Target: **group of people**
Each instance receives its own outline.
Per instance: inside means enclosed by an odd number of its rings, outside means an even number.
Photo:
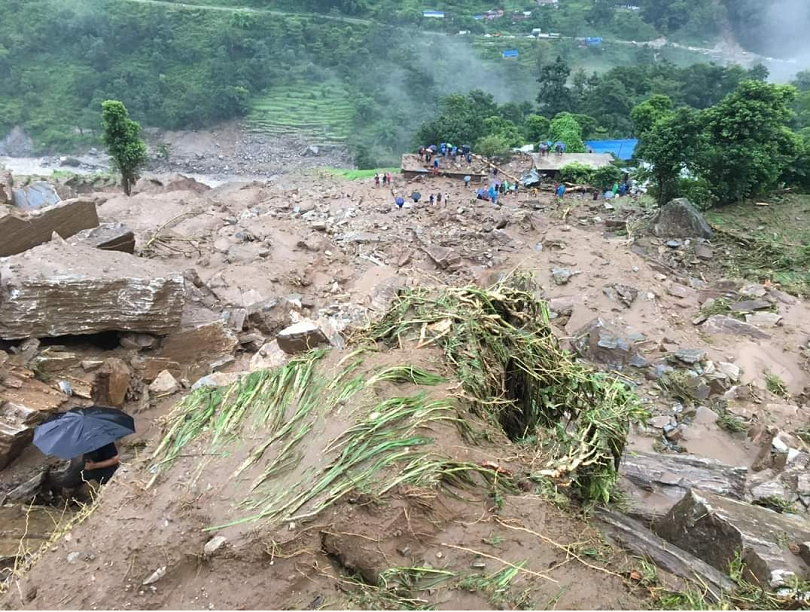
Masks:
[[[433,163],[434,173],[439,167],[439,158],[449,158],[456,162],[460,157],[468,163],[472,163],[471,145],[464,145],[459,147],[450,143],[441,143],[438,147],[434,145],[420,147],[418,153],[421,161],[429,164]]]
[[[431,205],[437,204],[440,205],[443,203],[449,206],[449,197],[441,192],[435,194],[431,193],[429,197],[429,201]],[[414,192],[410,195],[410,199],[416,204],[422,199],[422,194],[418,192]],[[395,196],[395,203],[398,208],[402,209],[405,203],[405,199],[400,196]]]
[[[559,157],[566,152],[566,144],[563,142],[559,142],[555,143],[550,140],[545,142],[541,142],[538,146],[539,153],[543,156],[548,156],[553,150]]]
[[[519,182],[510,183],[507,179],[502,181],[497,178],[493,178],[489,183],[488,188],[478,188],[476,195],[476,199],[493,202],[494,206],[498,204],[498,200],[502,196],[510,195],[517,196],[519,188]]]
[[[391,186],[393,181],[392,173],[388,172],[383,173],[375,173],[374,177],[375,183],[375,187],[384,186]]]

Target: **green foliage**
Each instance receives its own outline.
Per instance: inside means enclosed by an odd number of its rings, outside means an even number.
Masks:
[[[553,63],[542,66],[539,79],[540,91],[537,97],[541,112],[549,116],[554,116],[562,112],[572,110],[573,97],[567,83],[571,70],[569,66],[560,55]]]
[[[622,177],[622,173],[620,169],[613,165],[608,165],[595,170],[592,173],[589,184],[603,192],[613,187],[613,185],[619,182]]]
[[[102,103],[103,141],[116,167],[121,174],[123,188],[126,195],[130,195],[131,189],[138,177],[139,172],[148,160],[146,145],[140,138],[141,126],[136,122],[130,119],[128,111],[121,101],[109,100]]]
[[[766,385],[766,389],[773,394],[783,398],[789,397],[789,391],[785,382],[777,375],[767,370],[764,374]]]
[[[511,150],[509,142],[502,134],[491,134],[480,139],[476,142],[475,149],[477,153],[487,158],[504,158],[508,156]]]
[[[485,125],[486,119],[498,115],[498,107],[491,95],[477,89],[467,95],[453,94],[442,99],[439,106],[439,111],[433,119],[422,125],[417,133],[416,142],[422,145],[438,144],[442,142],[450,142],[457,145],[470,144],[475,143],[488,134]]]
[[[656,94],[644,102],[633,108],[630,115],[634,133],[639,137],[650,132],[656,123],[672,114],[674,107],[672,100],[668,97],[660,94]]]
[[[550,120],[545,117],[531,113],[527,118],[525,122],[525,127],[526,139],[530,142],[534,143],[547,140],[550,129]]]
[[[592,167],[578,162],[572,162],[561,167],[559,171],[559,177],[561,181],[581,185],[592,184],[594,171]]]
[[[551,141],[565,143],[567,153],[585,153],[585,148],[582,136],[582,128],[571,113],[563,112],[554,117],[551,123],[550,131]]]

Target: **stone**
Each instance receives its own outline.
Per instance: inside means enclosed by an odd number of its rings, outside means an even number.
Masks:
[[[156,570],[141,583],[145,586],[156,583],[167,574],[167,566],[162,566]]]
[[[158,376],[149,386],[149,391],[159,397],[171,395],[180,390],[180,384],[168,370],[163,370]]]
[[[13,177],[11,171],[0,170],[0,206],[4,205],[13,206],[14,202],[13,187]]]
[[[751,298],[761,298],[765,297],[768,293],[768,289],[761,285],[757,284],[750,284],[745,286],[738,290],[738,294],[744,297]]]
[[[718,414],[709,408],[704,406],[699,406],[696,410],[695,416],[693,418],[693,422],[699,424],[712,424],[716,422],[720,418]]]
[[[67,562],[71,564],[75,564],[79,559],[81,555],[81,553],[77,551],[76,551],[69,553],[67,556]]]
[[[718,362],[716,365],[718,371],[728,377],[728,379],[735,383],[739,381],[742,372],[740,367],[732,363],[726,362]]]
[[[772,304],[766,300],[758,299],[746,300],[733,303],[729,305],[729,309],[734,312],[744,313],[771,308]]]
[[[576,298],[569,296],[551,298],[548,302],[548,306],[550,311],[558,316],[564,317],[571,316],[576,302]]]
[[[230,373],[216,372],[215,373],[205,376],[197,380],[192,386],[192,390],[208,387],[209,388],[222,387],[229,386],[239,381],[242,376],[246,374],[245,372],[234,372]]]
[[[688,298],[694,294],[694,290],[681,284],[668,282],[665,287],[668,294],[679,299],[684,299]]]
[[[673,544],[689,552],[721,571],[726,571],[739,553],[753,579],[762,584],[768,584],[774,571],[786,571],[793,572],[806,579],[810,573],[810,568],[799,558],[779,544],[786,533],[794,541],[810,541],[810,523],[802,519],[706,492],[692,489],[669,512],[664,519],[653,525],[656,533]]]
[[[85,245],[102,250],[117,251],[134,255],[136,242],[134,233],[128,228],[120,223],[102,223],[98,227],[81,231],[69,238],[68,243],[72,245]]]
[[[629,308],[636,299],[639,293],[639,292],[636,288],[626,285],[615,283],[617,284],[607,285],[603,288],[603,293],[612,301],[621,303]]]
[[[685,198],[672,200],[661,208],[652,222],[653,233],[657,236],[671,238],[712,238],[713,232],[711,228],[699,211]]]
[[[279,332],[277,336],[278,346],[286,353],[292,355],[312,349],[318,346],[329,342],[327,337],[317,324],[311,321],[303,320]]]
[[[770,336],[753,325],[724,315],[711,315],[703,325],[703,329],[708,333],[714,333],[746,337],[754,339],[768,339]]]
[[[49,183],[45,181],[36,181],[13,190],[14,206],[22,210],[31,211],[49,207],[58,204],[61,200],[55,188]]]
[[[776,313],[768,312],[758,312],[746,315],[746,323],[759,327],[773,328],[781,324],[782,320],[782,316]]]
[[[771,297],[784,304],[789,305],[795,305],[800,301],[795,297],[772,287],[768,289],[768,291]]]
[[[46,349],[35,358],[32,363],[32,368],[38,372],[45,374],[51,374],[75,367],[81,362],[80,357],[74,353],[62,351]]]
[[[239,346],[244,350],[251,352],[258,352],[265,343],[265,339],[263,335],[257,332],[252,332],[241,334],[239,338]]]
[[[164,335],[175,329],[180,323],[185,302],[185,282],[182,274],[170,271],[155,262],[112,251],[101,251],[85,246],[72,247],[62,242],[53,241],[23,253],[0,260],[0,337],[7,340],[101,333],[107,331],[129,331]]]
[[[130,368],[119,358],[108,358],[98,371],[93,386],[93,399],[95,403],[102,406],[117,407],[123,406],[130,383]]]
[[[291,324],[290,311],[292,306],[285,298],[260,301],[248,308],[248,323],[266,335],[275,335],[277,332]]]
[[[243,331],[248,315],[248,310],[244,308],[235,308],[226,313],[226,320],[230,328],[238,332]]]
[[[708,356],[706,351],[698,349],[679,349],[673,354],[676,359],[687,365],[693,365],[706,360]]]
[[[661,429],[669,425],[673,422],[670,416],[661,416],[657,416],[651,419],[648,423],[652,428]]]
[[[4,215],[0,215],[0,258],[19,254],[49,241],[55,232],[65,240],[83,230],[97,227],[99,223],[95,200],[84,198],[71,199],[47,209],[29,212],[12,211]]]
[[[238,338],[235,332],[227,327],[223,321],[216,321],[207,324],[175,332],[165,338],[156,356],[181,364],[181,378],[192,380],[211,373],[228,361],[232,359],[238,345]]]
[[[573,273],[570,270],[562,268],[555,268],[551,270],[551,274],[555,284],[560,285],[564,285],[568,283]]]
[[[400,290],[406,285],[406,278],[398,276],[394,276],[386,279],[376,285],[371,292],[369,309],[378,313],[385,313],[397,297]]]
[[[713,257],[713,250],[708,246],[701,243],[695,244],[695,253],[698,258],[706,260],[711,260]]]
[[[663,428],[664,434],[667,439],[672,442],[676,442],[682,439],[683,435],[683,432],[681,428],[675,425],[668,425]]]
[[[49,468],[45,467],[39,469],[34,476],[16,486],[3,496],[0,496],[0,505],[12,503],[19,503],[30,504],[40,492],[48,477]]]
[[[132,364],[134,368],[140,371],[143,381],[148,384],[154,381],[162,371],[167,370],[176,378],[182,378],[183,374],[180,364],[170,359],[150,356],[141,359],[133,360]]]
[[[643,524],[617,512],[608,510],[597,510],[596,517],[606,535],[639,557],[651,559],[655,565],[690,582],[697,578],[705,586],[706,597],[718,602],[721,593],[734,591],[737,587],[726,575],[727,567],[720,571],[686,551],[671,544],[649,530]]]
[[[438,246],[431,246],[425,249],[427,254],[437,267],[443,270],[453,269],[461,264],[462,262],[460,255],[450,248]]]
[[[281,349],[277,340],[273,341],[262,346],[256,354],[252,358],[250,362],[250,371],[278,368],[284,366],[289,360],[289,355]]]
[[[791,496],[787,487],[781,482],[777,480],[770,480],[753,486],[752,485],[750,492],[754,501],[761,500],[767,498],[777,498],[788,502]]]
[[[572,345],[575,351],[581,356],[593,362],[620,369],[624,366],[631,365],[643,368],[646,362],[627,338],[620,335],[608,327],[606,323],[600,318],[596,318],[584,326],[574,334]]]
[[[204,547],[204,552],[206,556],[211,556],[226,544],[227,538],[223,536],[215,536],[206,543]]]
[[[119,336],[119,343],[124,349],[139,350],[147,350],[156,348],[159,342],[158,338],[149,334],[127,333],[121,333]]]

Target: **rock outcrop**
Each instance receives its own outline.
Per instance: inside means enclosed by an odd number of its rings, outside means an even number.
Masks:
[[[71,246],[58,240],[0,261],[0,338],[9,340],[25,338],[91,334],[107,331],[129,331],[166,335],[180,325],[185,299],[185,284],[182,274],[167,271],[160,265],[122,253],[101,251],[87,246]]]
[[[681,198],[671,201],[660,209],[652,223],[653,232],[656,236],[670,238],[712,238],[713,232],[710,226],[696,208],[686,199]]]
[[[221,321],[211,323],[189,329],[180,330],[168,336],[164,341],[156,356],[181,365],[183,377],[193,381],[201,377],[221,369],[234,361],[233,355],[238,345],[238,336]],[[173,368],[167,367],[170,372]]]
[[[83,230],[99,226],[95,200],[86,198],[71,199],[46,209],[24,213],[13,211],[0,216],[0,258],[18,254],[49,241],[55,232],[65,240]]]

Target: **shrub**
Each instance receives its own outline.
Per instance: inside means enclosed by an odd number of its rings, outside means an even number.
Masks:
[[[620,169],[612,165],[607,165],[592,172],[591,178],[589,184],[593,187],[598,189],[603,192],[611,188],[616,183],[621,180],[622,174]]]
[[[560,180],[571,183],[580,184],[590,184],[594,171],[590,166],[577,162],[574,162],[567,164],[560,169]]]

